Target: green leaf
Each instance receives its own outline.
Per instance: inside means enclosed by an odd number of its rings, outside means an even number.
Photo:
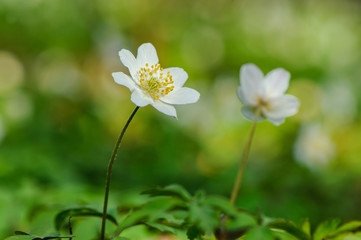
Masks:
[[[304,219],[302,223],[301,222],[301,227],[302,231],[308,235],[310,238],[311,236],[311,227],[309,219]]]
[[[173,184],[175,185],[170,185],[163,188],[161,187],[157,187],[146,190],[141,193],[142,194],[144,194],[152,196],[171,196],[179,198],[185,201],[189,201],[191,199],[191,195],[189,193],[186,189],[179,185]]]
[[[331,239],[334,240],[361,240],[361,236],[359,235],[354,234],[350,233],[343,233],[345,234],[340,234],[333,238]]]
[[[249,231],[243,238],[245,240],[274,240],[274,238],[272,234],[271,230],[263,226],[259,226],[259,227],[254,228]]]
[[[334,235],[335,235],[345,232],[354,231],[360,228],[361,226],[361,221],[350,221],[352,222],[348,222],[339,227],[333,234]]]
[[[26,232],[20,231],[15,231],[14,234],[17,235],[31,235],[31,234]]]
[[[209,196],[204,200],[204,204],[207,205],[208,205],[215,209],[220,211],[226,215],[229,216],[236,216],[238,213],[236,208],[230,203],[229,199],[223,198],[225,197],[215,196]]]
[[[189,239],[190,240],[201,239],[201,238],[204,233],[200,228],[195,225],[194,225],[190,227],[189,227],[187,231],[187,236]]]
[[[41,239],[36,237],[37,236],[27,235],[14,235],[16,236],[11,236],[5,239],[6,240],[36,240]]]
[[[341,219],[331,219],[323,222],[317,227],[313,237],[314,240],[322,240],[328,236],[331,235],[333,235],[336,231],[341,221],[339,220]]]
[[[309,240],[311,239],[309,235],[308,235],[300,228],[294,223],[290,221],[280,219],[282,220],[276,220],[272,222],[267,225],[269,228],[274,229],[282,230],[295,237],[300,240]]]
[[[15,236],[11,236],[5,239],[8,240],[47,240],[54,239],[69,238],[76,237],[73,235],[62,235],[59,233],[58,232],[54,233],[46,234],[42,236],[31,235],[31,234],[24,232],[20,231],[16,231],[15,234],[16,234]]]
[[[237,215],[228,221],[226,222],[226,226],[227,230],[233,231],[235,230],[239,230],[247,228],[258,225],[256,217],[246,212],[242,211],[239,212],[237,212]]]
[[[207,233],[211,233],[219,224],[218,214],[216,213],[214,209],[207,205],[204,205],[195,201],[192,201],[189,207],[190,216],[189,214],[189,220],[191,224],[196,225],[205,232]]]
[[[68,220],[69,216],[75,217],[86,216],[98,217],[102,218],[102,212],[101,212],[96,209],[88,207],[75,207],[67,209],[66,209],[58,213],[55,218],[55,230],[60,231],[62,227],[68,223]],[[109,214],[107,214],[107,219],[109,220],[116,225],[118,225],[115,217]]]
[[[119,237],[112,238],[112,240],[131,240],[128,238],[124,238],[126,237],[117,236]]]
[[[76,236],[72,235],[61,235],[60,233],[56,232],[54,233],[46,234],[42,236],[42,239],[46,240],[51,239],[66,238],[71,238]]]
[[[173,228],[169,226],[163,224],[152,222],[147,222],[144,224],[159,231],[165,233],[169,233],[176,234],[176,230]]]
[[[159,222],[160,221],[166,224],[175,226],[179,226],[183,224],[185,220],[174,217],[171,213],[164,212],[160,212],[158,213],[153,215],[149,217],[149,221],[155,222]]]
[[[281,230],[273,229],[271,229],[273,237],[275,238],[273,239],[280,240],[299,240],[298,238],[292,235],[291,235],[288,233]]]
[[[115,231],[113,235],[118,236],[124,230],[130,227],[142,224],[146,224],[148,226],[154,224],[153,228],[160,227],[158,224],[164,225],[163,229],[165,230],[168,227],[178,228],[182,225],[184,221],[182,218],[178,218],[171,214],[168,210],[169,210],[179,203],[183,204],[184,203],[176,199],[168,197],[157,197],[150,199],[150,201],[144,204],[144,205],[137,209],[129,211],[127,215],[123,217],[123,219]]]

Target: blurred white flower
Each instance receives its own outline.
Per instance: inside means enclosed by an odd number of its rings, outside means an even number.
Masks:
[[[120,59],[124,66],[128,68],[130,73],[131,77],[121,72],[115,72],[112,75],[116,83],[128,87],[132,93],[131,96],[131,101],[140,107],[151,105],[159,111],[170,116],[177,117],[175,107],[172,105],[193,103],[198,101],[200,94],[194,89],[183,87],[188,77],[187,73],[181,68],[174,67],[165,69],[161,68],[156,51],[153,45],[149,43],[144,43],[138,49],[137,59],[129,50],[122,49],[119,53]]]
[[[290,76],[289,72],[281,68],[274,69],[265,76],[263,74],[261,70],[254,64],[246,64],[241,67],[240,74],[240,79],[241,85],[238,89],[237,94],[243,105],[242,111],[245,117],[251,120],[254,120],[255,111],[260,107],[261,113],[259,120],[266,118],[274,124],[279,125],[283,123],[286,117],[291,116],[297,113],[299,105],[299,102],[297,98],[293,96],[284,94],[288,88]]]
[[[33,113],[33,105],[30,97],[24,92],[20,91],[17,91],[8,95],[4,100],[5,100],[3,104],[3,111],[5,116],[11,123],[12,124],[18,124],[22,122],[25,122]]]
[[[17,89],[23,83],[24,79],[24,68],[22,64],[18,59],[16,56],[9,52],[1,51],[0,52],[0,95],[5,95]]]
[[[312,124],[314,125],[304,126],[301,130],[298,138],[296,141],[294,148],[294,152],[296,160],[302,164],[312,169],[323,167],[327,165],[335,156],[335,148],[333,143],[328,135],[321,128],[321,124]]]

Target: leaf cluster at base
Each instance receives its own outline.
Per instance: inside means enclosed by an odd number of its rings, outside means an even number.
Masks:
[[[123,235],[124,231],[140,225],[144,226],[151,232],[175,235],[182,233],[186,235],[189,240],[269,240],[361,240],[361,221],[352,221],[343,223],[338,219],[332,219],[324,221],[313,230],[308,219],[304,220],[300,225],[288,220],[270,218],[262,214],[253,214],[232,205],[228,199],[220,196],[206,196],[201,190],[192,195],[180,185],[170,185],[165,187],[157,187],[145,190],[141,193],[146,196],[146,202],[130,206],[124,205],[118,206],[116,213],[107,215],[107,220],[113,223],[113,232],[107,236],[107,239],[122,240],[128,240]],[[102,212],[96,209],[88,207],[73,207],[61,211],[56,215],[54,224],[57,231],[69,231],[69,218],[92,217],[102,218]],[[8,240],[45,240],[66,238],[76,240],[75,236],[55,233],[39,236],[32,235],[28,233],[18,231],[15,235],[5,239]]]

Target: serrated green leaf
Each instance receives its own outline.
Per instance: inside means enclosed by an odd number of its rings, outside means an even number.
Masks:
[[[75,207],[67,209],[66,209],[58,213],[55,218],[55,230],[60,231],[63,225],[67,224],[69,216],[75,217],[86,216],[98,217],[102,218],[102,212],[101,212],[96,209],[88,207]],[[109,220],[116,225],[117,225],[117,221],[115,217],[109,214],[107,214],[107,219]]]
[[[219,224],[219,222],[218,215],[214,209],[207,205],[200,204],[195,201],[194,201],[190,204],[189,209],[190,214],[189,216],[189,220],[191,224],[196,225],[205,232],[207,233],[211,233]]]
[[[308,235],[300,228],[294,223],[290,221],[286,220],[276,220],[272,222],[271,222],[267,225],[269,228],[274,229],[282,230],[295,237],[300,240],[309,240],[311,239],[309,235]]]
[[[334,234],[336,231],[341,222],[340,219],[331,219],[323,222],[317,227],[315,233],[314,231],[313,239],[316,240],[322,240],[328,236]]]
[[[180,218],[177,218],[167,211],[172,208],[179,203],[179,200],[169,199],[169,197],[157,197],[151,199],[141,207],[135,210],[130,211],[122,220],[112,236],[117,236],[121,234],[122,231],[130,227],[142,224],[148,224],[149,226],[154,223],[154,228],[160,224],[166,225],[170,227],[180,227],[181,224],[183,224],[184,220]]]
[[[152,209],[146,208],[142,208],[135,211],[129,211],[127,215],[124,217],[122,223],[121,221],[117,228],[113,233],[113,237],[117,237],[118,236],[126,229],[130,227],[142,224],[149,220],[150,216],[154,216],[155,213],[158,213]]]
[[[153,197],[148,200],[150,201],[148,201],[142,205],[139,209],[147,209],[151,210],[155,212],[167,211],[169,209],[176,207],[186,207],[186,204],[182,201],[178,199],[167,196],[168,197],[162,196],[156,196],[158,197]]]
[[[191,195],[189,193],[186,189],[179,185],[173,184],[175,185],[171,185],[161,188],[163,187],[157,187],[145,190],[146,191],[141,192],[141,194],[144,194],[152,196],[171,196],[179,198],[185,201],[189,201],[191,199]]]
[[[204,204],[207,205],[208,205],[215,209],[220,211],[226,215],[229,216],[233,216],[237,215],[237,209],[230,203],[229,199],[219,196],[209,196],[204,200]]]

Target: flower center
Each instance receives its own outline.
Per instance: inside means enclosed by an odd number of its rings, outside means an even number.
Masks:
[[[173,91],[174,87],[172,77],[168,71],[166,74],[166,76],[164,76],[163,68],[161,68],[159,64],[151,65],[149,68],[149,65],[145,63],[145,67],[141,68],[138,73],[139,73],[140,79],[140,85],[143,90],[147,93],[151,95],[155,100],[157,100],[161,97],[166,95]]]

